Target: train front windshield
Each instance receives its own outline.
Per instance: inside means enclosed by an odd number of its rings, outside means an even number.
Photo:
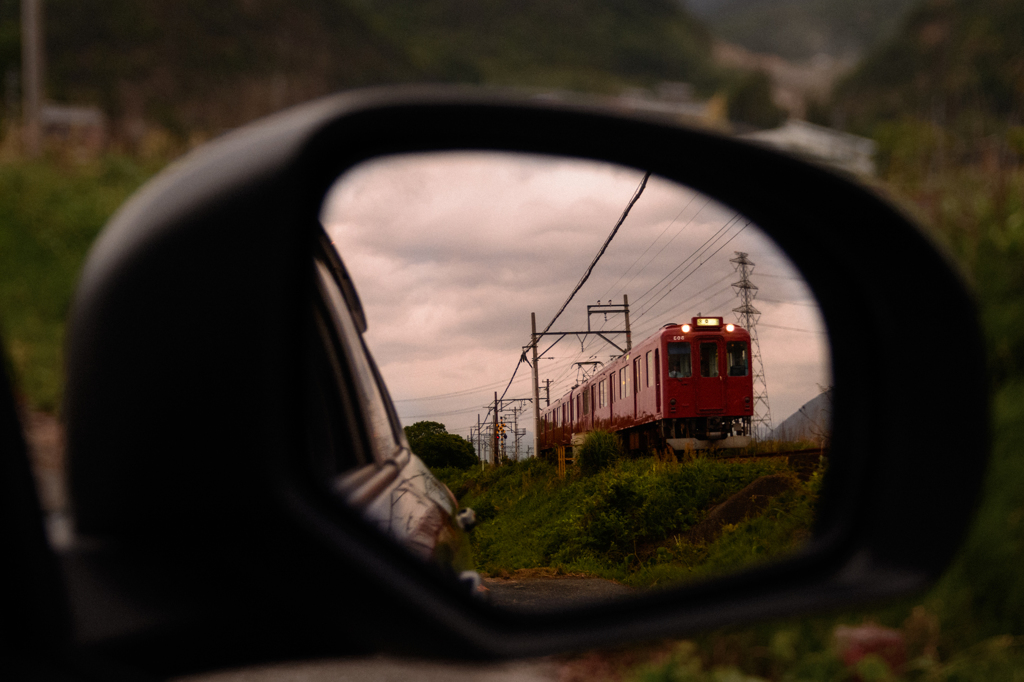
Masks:
[[[692,373],[691,364],[691,351],[689,342],[668,342],[668,375],[672,378],[686,378],[690,377]]]
[[[727,354],[728,376],[747,376],[748,372],[748,359],[747,346],[746,342],[740,341],[727,342]]]

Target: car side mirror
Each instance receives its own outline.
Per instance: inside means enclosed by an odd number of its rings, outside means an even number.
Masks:
[[[988,406],[981,337],[973,298],[950,263],[910,220],[873,191],[832,171],[736,139],[604,111],[470,91],[432,88],[370,90],[327,98],[264,120],[208,144],[164,172],[119,210],[93,249],[80,282],[68,329],[65,417],[77,542],[61,554],[75,614],[74,645],[166,672],[284,657],[329,656],[368,648],[457,657],[522,656],[669,635],[899,596],[923,589],[946,567],[967,529],[987,457]],[[632,598],[537,614],[497,609],[472,595],[462,583],[418,558],[344,499],[393,464],[379,454],[381,437],[400,454],[407,446],[372,358],[360,348],[367,321],[346,254],[323,249],[321,219],[325,197],[340,175],[362,163],[383,157],[451,151],[535,154],[614,164],[695,189],[756,223],[794,265],[817,301],[830,341],[833,390],[829,467],[821,491],[813,540],[797,554],[759,567]],[[329,393],[310,403],[309,372],[337,372]],[[329,464],[309,453],[328,442],[340,459]],[[336,303],[311,317],[311,291]],[[950,372],[950,346],[970,362]],[[362,466],[359,480],[336,478]],[[312,255],[321,252],[319,281]]]

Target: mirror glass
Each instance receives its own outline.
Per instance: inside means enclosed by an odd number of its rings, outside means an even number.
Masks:
[[[471,591],[498,607],[525,610],[557,609],[718,576],[792,553],[809,539],[829,442],[831,372],[828,336],[812,292],[784,253],[752,221],[705,195],[641,170],[586,160],[495,152],[444,152],[383,157],[361,164],[339,178],[323,206],[321,220],[357,291],[368,327],[362,337],[373,356],[362,373],[378,377],[393,401],[391,445],[339,472],[336,489],[375,524],[418,555],[448,567]],[[382,409],[370,408],[366,420],[380,425]]]

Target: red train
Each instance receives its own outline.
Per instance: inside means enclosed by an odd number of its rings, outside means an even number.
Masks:
[[[746,447],[751,441],[751,422],[753,403],[749,333],[738,326],[725,323],[723,317],[693,317],[690,324],[670,324],[606,366],[596,375],[541,411],[540,454],[552,454],[560,447],[570,448],[581,443],[585,433],[596,428],[618,433],[626,449],[637,452],[673,448],[677,451],[707,448],[713,444],[726,448]]]

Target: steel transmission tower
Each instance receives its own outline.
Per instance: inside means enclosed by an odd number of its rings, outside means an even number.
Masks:
[[[756,327],[761,312],[752,305],[759,288],[749,280],[755,264],[749,260],[747,253],[735,252],[735,257],[729,260],[741,276],[741,280],[732,284],[742,304],[732,311],[738,314],[737,321],[751,336],[751,367],[753,383],[753,407],[752,428],[754,437],[759,440],[766,438],[773,428],[765,376]]]

